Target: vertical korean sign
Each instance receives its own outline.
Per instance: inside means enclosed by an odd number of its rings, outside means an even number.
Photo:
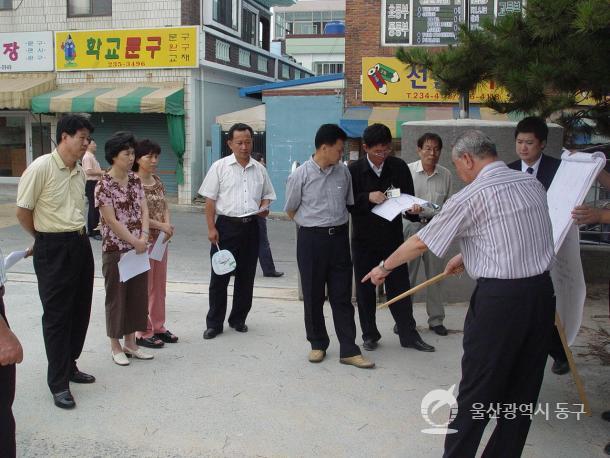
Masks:
[[[92,31],[64,31],[55,33],[55,51],[57,71],[117,69],[185,68],[193,68],[198,67],[198,27],[169,27],[156,29],[90,30]]]
[[[410,6],[411,0],[382,0],[382,45],[393,46],[410,45],[410,24],[411,20],[410,13]]]
[[[53,71],[54,67],[53,54],[53,32],[18,32],[0,33],[0,73],[15,72],[26,72]]]
[[[457,41],[457,34],[459,29],[459,25],[462,21],[462,0],[413,0],[413,45],[442,45],[455,44]]]

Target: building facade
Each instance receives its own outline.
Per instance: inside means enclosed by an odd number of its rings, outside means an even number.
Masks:
[[[53,148],[55,123],[61,114],[67,112],[89,113],[96,128],[94,137],[98,145],[98,158],[103,165],[103,144],[116,130],[131,130],[139,138],[150,138],[161,144],[162,152],[159,173],[169,191],[182,203],[189,203],[193,198],[210,164],[206,151],[211,143],[210,129],[216,115],[256,105],[252,101],[239,97],[239,89],[244,86],[305,77],[311,74],[306,68],[269,52],[271,31],[271,7],[277,4],[291,4],[292,0],[199,0],[129,1],[123,0],[33,0],[27,2],[13,1],[0,4],[0,25],[2,44],[16,42],[11,37],[19,33],[27,34],[18,52],[30,47],[38,49],[38,41],[26,38],[35,32],[46,31],[53,36],[51,52],[55,59],[53,69],[44,71],[33,67],[24,71],[0,70],[0,181],[16,182],[23,168],[37,156]],[[19,156],[23,152],[22,164],[11,164],[9,176],[8,159]],[[22,96],[20,103],[8,102],[9,94]],[[7,92],[5,81],[22,81]]]

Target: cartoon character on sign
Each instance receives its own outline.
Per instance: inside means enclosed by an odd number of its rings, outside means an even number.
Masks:
[[[387,83],[395,83],[400,81],[400,77],[398,73],[392,68],[378,62],[375,66],[370,68],[367,73],[369,79],[372,83],[377,91],[381,94],[386,95],[387,93]]]
[[[74,61],[76,55],[75,44],[70,34],[69,33],[67,39],[61,44],[61,48],[64,52],[67,67],[68,66],[73,66],[77,64]]]

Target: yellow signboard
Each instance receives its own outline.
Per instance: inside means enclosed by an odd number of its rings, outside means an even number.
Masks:
[[[129,29],[115,30],[65,31],[55,33],[55,45],[56,67],[57,71],[93,70],[112,69],[125,69],[198,67],[198,27],[169,27],[154,29]]]
[[[413,68],[405,64],[396,58],[380,57],[363,57],[362,62],[362,100],[370,102],[425,102],[429,103],[438,102],[458,102],[458,97],[443,98],[437,88],[437,83],[425,68],[417,66]],[[475,91],[470,93],[470,103],[481,103],[492,94],[498,95],[501,101],[507,101],[507,92],[501,88],[496,87],[492,81],[480,84]]]

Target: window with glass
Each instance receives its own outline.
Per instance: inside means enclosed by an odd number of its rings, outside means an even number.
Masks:
[[[12,0],[0,0],[0,10],[11,10],[12,8]]]
[[[220,24],[238,31],[238,0],[213,0],[213,19]]]
[[[253,45],[257,45],[257,35],[258,15],[254,12],[249,9],[245,8],[242,11],[242,37],[243,41]]]
[[[342,73],[344,65],[340,62],[314,62],[314,70],[316,75],[333,74],[338,73]]]
[[[324,33],[324,28],[329,22],[336,21],[345,21],[345,11],[308,11],[306,12],[280,12],[275,15],[276,38],[284,37],[287,35],[316,35]]]
[[[112,16],[112,0],[68,0],[67,4],[68,8],[68,17],[95,16]]]

